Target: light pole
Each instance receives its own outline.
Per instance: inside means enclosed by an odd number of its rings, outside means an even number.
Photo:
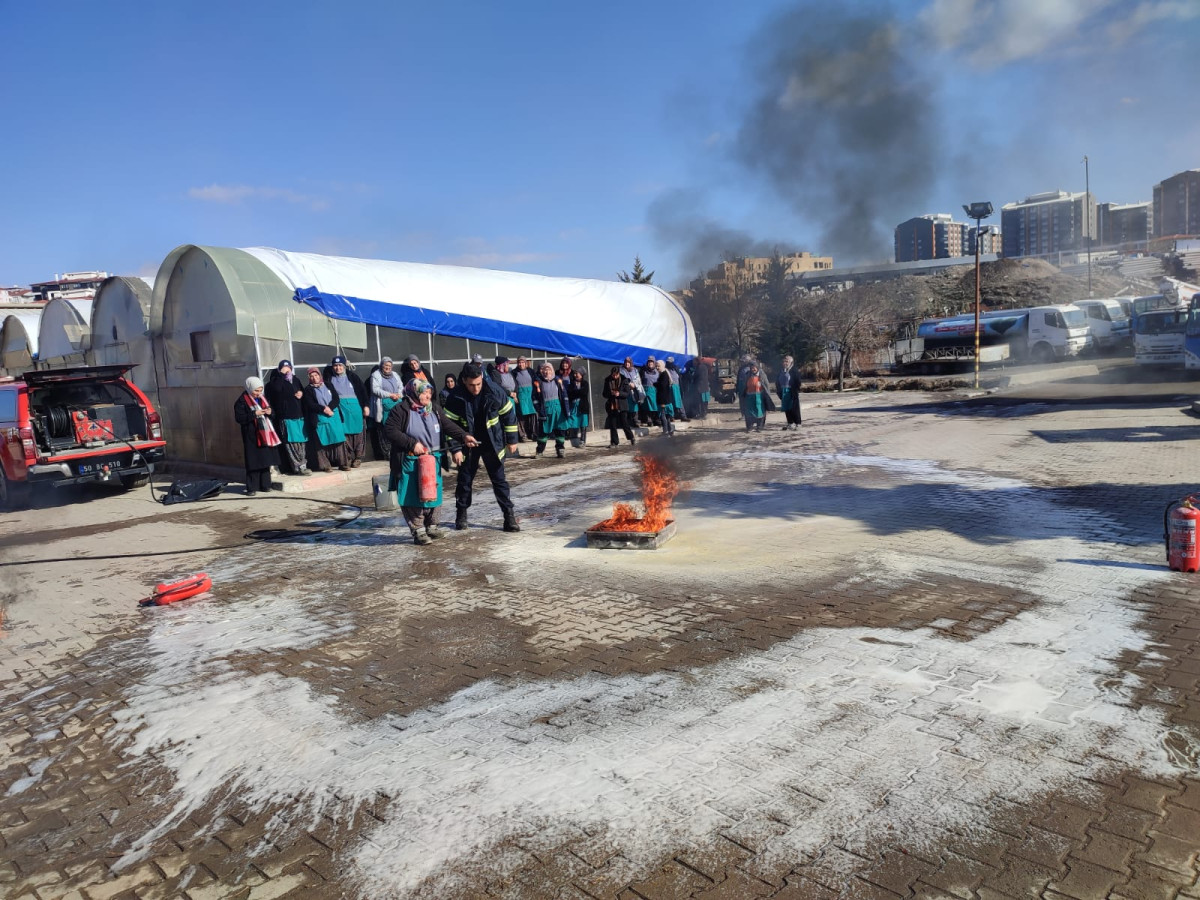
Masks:
[[[1085,226],[1087,237],[1087,260],[1088,294],[1089,298],[1093,297],[1092,284],[1091,247],[1092,239],[1090,225],[1090,183],[1089,160],[1087,154],[1082,158],[1085,165],[1085,193],[1084,204]]]
[[[984,201],[962,206],[968,217],[976,220],[975,243],[975,294],[974,317],[975,359],[975,370],[974,385],[975,389],[979,389],[980,365],[980,320],[981,288],[980,277],[981,269],[980,256],[983,233],[981,223],[982,219],[989,217],[993,211],[993,207],[990,202]]]

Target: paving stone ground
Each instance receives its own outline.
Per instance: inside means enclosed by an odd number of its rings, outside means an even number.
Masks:
[[[1191,492],[1197,423],[1174,402],[972,403],[936,395],[862,395],[807,409],[803,431],[748,434],[725,409],[677,437],[640,443],[671,455],[686,486],[675,507],[679,535],[652,554],[587,550],[582,532],[635,493],[632,454],[602,447],[509,466],[524,531],[506,535],[481,475],[470,529],[427,548],[412,547],[400,518],[371,508],[361,485],[270,503],[229,498],[205,507],[159,509],[143,497],[100,496],[0,519],[0,563],[55,558],[44,565],[1,566],[0,704],[0,896],[15,898],[757,898],[891,897],[1200,898],[1200,591],[1196,577],[1165,570],[1161,538],[1165,502]],[[156,581],[203,567],[215,578],[213,595],[163,609],[136,607]],[[243,534],[271,526],[290,530],[277,542],[244,543]]]

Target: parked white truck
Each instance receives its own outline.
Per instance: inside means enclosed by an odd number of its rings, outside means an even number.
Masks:
[[[1012,358],[1019,361],[1049,362],[1078,356],[1093,344],[1084,312],[1076,305],[1062,304],[1011,310],[1000,310],[981,313],[980,321],[981,361],[985,361],[992,348],[1004,348],[1005,352],[995,358]],[[974,359],[974,318],[973,314],[940,319],[926,319],[917,328],[917,341],[921,341],[921,352],[911,354],[911,361],[915,363],[949,359]]]
[[[1121,302],[1122,299],[1130,300],[1133,298],[1124,298],[1112,297],[1076,301],[1075,305],[1084,310],[1097,352],[1113,353],[1124,349],[1131,344],[1132,338],[1130,318]]]

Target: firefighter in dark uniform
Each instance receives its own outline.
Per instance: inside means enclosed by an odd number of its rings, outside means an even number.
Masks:
[[[494,382],[485,378],[482,367],[475,363],[467,363],[462,370],[456,386],[447,398],[444,409],[447,418],[459,425],[467,433],[463,461],[459,468],[455,495],[456,505],[455,530],[464,530],[467,526],[467,511],[471,504],[473,481],[482,460],[504,517],[503,531],[520,532],[503,466],[505,455],[515,451],[518,439],[517,417],[512,399]]]

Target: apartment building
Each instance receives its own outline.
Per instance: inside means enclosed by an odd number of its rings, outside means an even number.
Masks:
[[[1045,256],[1065,251],[1075,252],[1086,251],[1089,240],[1095,244],[1097,229],[1097,207],[1094,196],[1088,192],[1073,193],[1059,190],[1032,195],[1019,202],[1003,205],[1001,213],[1001,226],[1004,257]]]
[[[1102,203],[1097,205],[1097,235],[1092,247],[1099,247],[1134,250],[1144,249],[1151,236],[1153,217],[1153,204],[1148,202],[1129,204]]]
[[[896,227],[894,234],[895,262],[908,262],[931,259],[953,258],[966,255],[971,226],[953,221],[951,214],[927,214],[907,220]],[[969,252],[974,252],[973,245]]]
[[[1193,169],[1171,176],[1153,187],[1153,237],[1158,238],[1177,236],[1200,236],[1200,169]]]

